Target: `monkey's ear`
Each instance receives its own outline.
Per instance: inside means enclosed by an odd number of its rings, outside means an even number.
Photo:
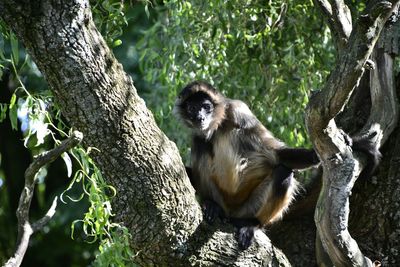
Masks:
[[[231,101],[230,101],[228,110],[229,118],[233,123],[236,127],[240,128],[245,129],[251,128],[259,124],[258,120],[250,110],[248,106],[243,102],[239,100],[233,100]]]

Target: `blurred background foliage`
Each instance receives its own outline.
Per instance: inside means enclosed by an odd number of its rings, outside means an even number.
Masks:
[[[188,1],[142,1],[90,0],[96,24],[126,71],[132,76],[138,91],[154,114],[159,126],[180,148],[184,161],[188,164],[189,144],[188,133],[174,117],[172,111],[176,95],[185,84],[195,79],[207,80],[229,97],[241,99],[247,103],[261,121],[279,138],[291,146],[308,146],[309,142],[304,125],[304,111],[311,91],[319,89],[335,60],[335,53],[328,29],[318,9],[314,7],[312,1],[289,0],[263,1],[232,0]],[[133,254],[127,248],[127,229],[111,222],[112,212],[110,202],[114,194],[113,189],[105,185],[102,178],[90,156],[90,150],[79,147],[45,168],[41,172],[31,210],[31,218],[39,218],[50,205],[54,196],[63,194],[65,203],[60,203],[55,217],[45,229],[33,236],[23,266],[68,266],[124,266]],[[15,212],[23,185],[23,174],[33,156],[52,147],[68,135],[69,127],[64,122],[57,106],[39,70],[12,33],[0,21],[0,164],[0,263],[4,262],[13,252],[16,236],[16,221]],[[355,1],[348,1],[354,11],[361,9]]]
[[[183,149],[190,142],[181,136],[184,130],[171,118],[174,99],[182,87],[191,80],[198,79],[208,81],[230,98],[237,98],[246,102],[261,121],[286,143],[293,146],[309,145],[304,127],[303,111],[307,103],[310,91],[318,88],[326,76],[335,59],[329,31],[321,17],[310,1],[227,1],[213,0],[211,1],[169,1],[155,8],[157,17],[153,26],[146,30],[143,36],[135,46],[139,56],[140,71],[148,86],[143,86],[143,96],[154,113],[161,128]],[[183,151],[184,159],[188,158],[188,151]]]

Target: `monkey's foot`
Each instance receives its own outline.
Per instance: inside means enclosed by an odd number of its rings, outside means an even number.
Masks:
[[[255,226],[246,226],[244,227],[239,228],[238,237],[238,239],[239,247],[244,250],[248,248],[252,243],[254,239]]]

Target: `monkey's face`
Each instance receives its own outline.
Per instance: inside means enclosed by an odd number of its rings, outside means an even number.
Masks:
[[[190,127],[201,131],[202,132],[207,131],[213,119],[214,105],[207,95],[201,94],[195,94],[187,99],[184,103],[183,107],[185,115],[185,120]]]

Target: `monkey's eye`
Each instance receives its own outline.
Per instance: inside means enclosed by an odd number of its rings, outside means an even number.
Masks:
[[[206,110],[206,111],[210,111],[212,108],[212,104],[208,103],[203,103],[202,106],[202,108]]]
[[[189,113],[195,113],[197,109],[197,107],[193,106],[188,106],[187,109]]]

